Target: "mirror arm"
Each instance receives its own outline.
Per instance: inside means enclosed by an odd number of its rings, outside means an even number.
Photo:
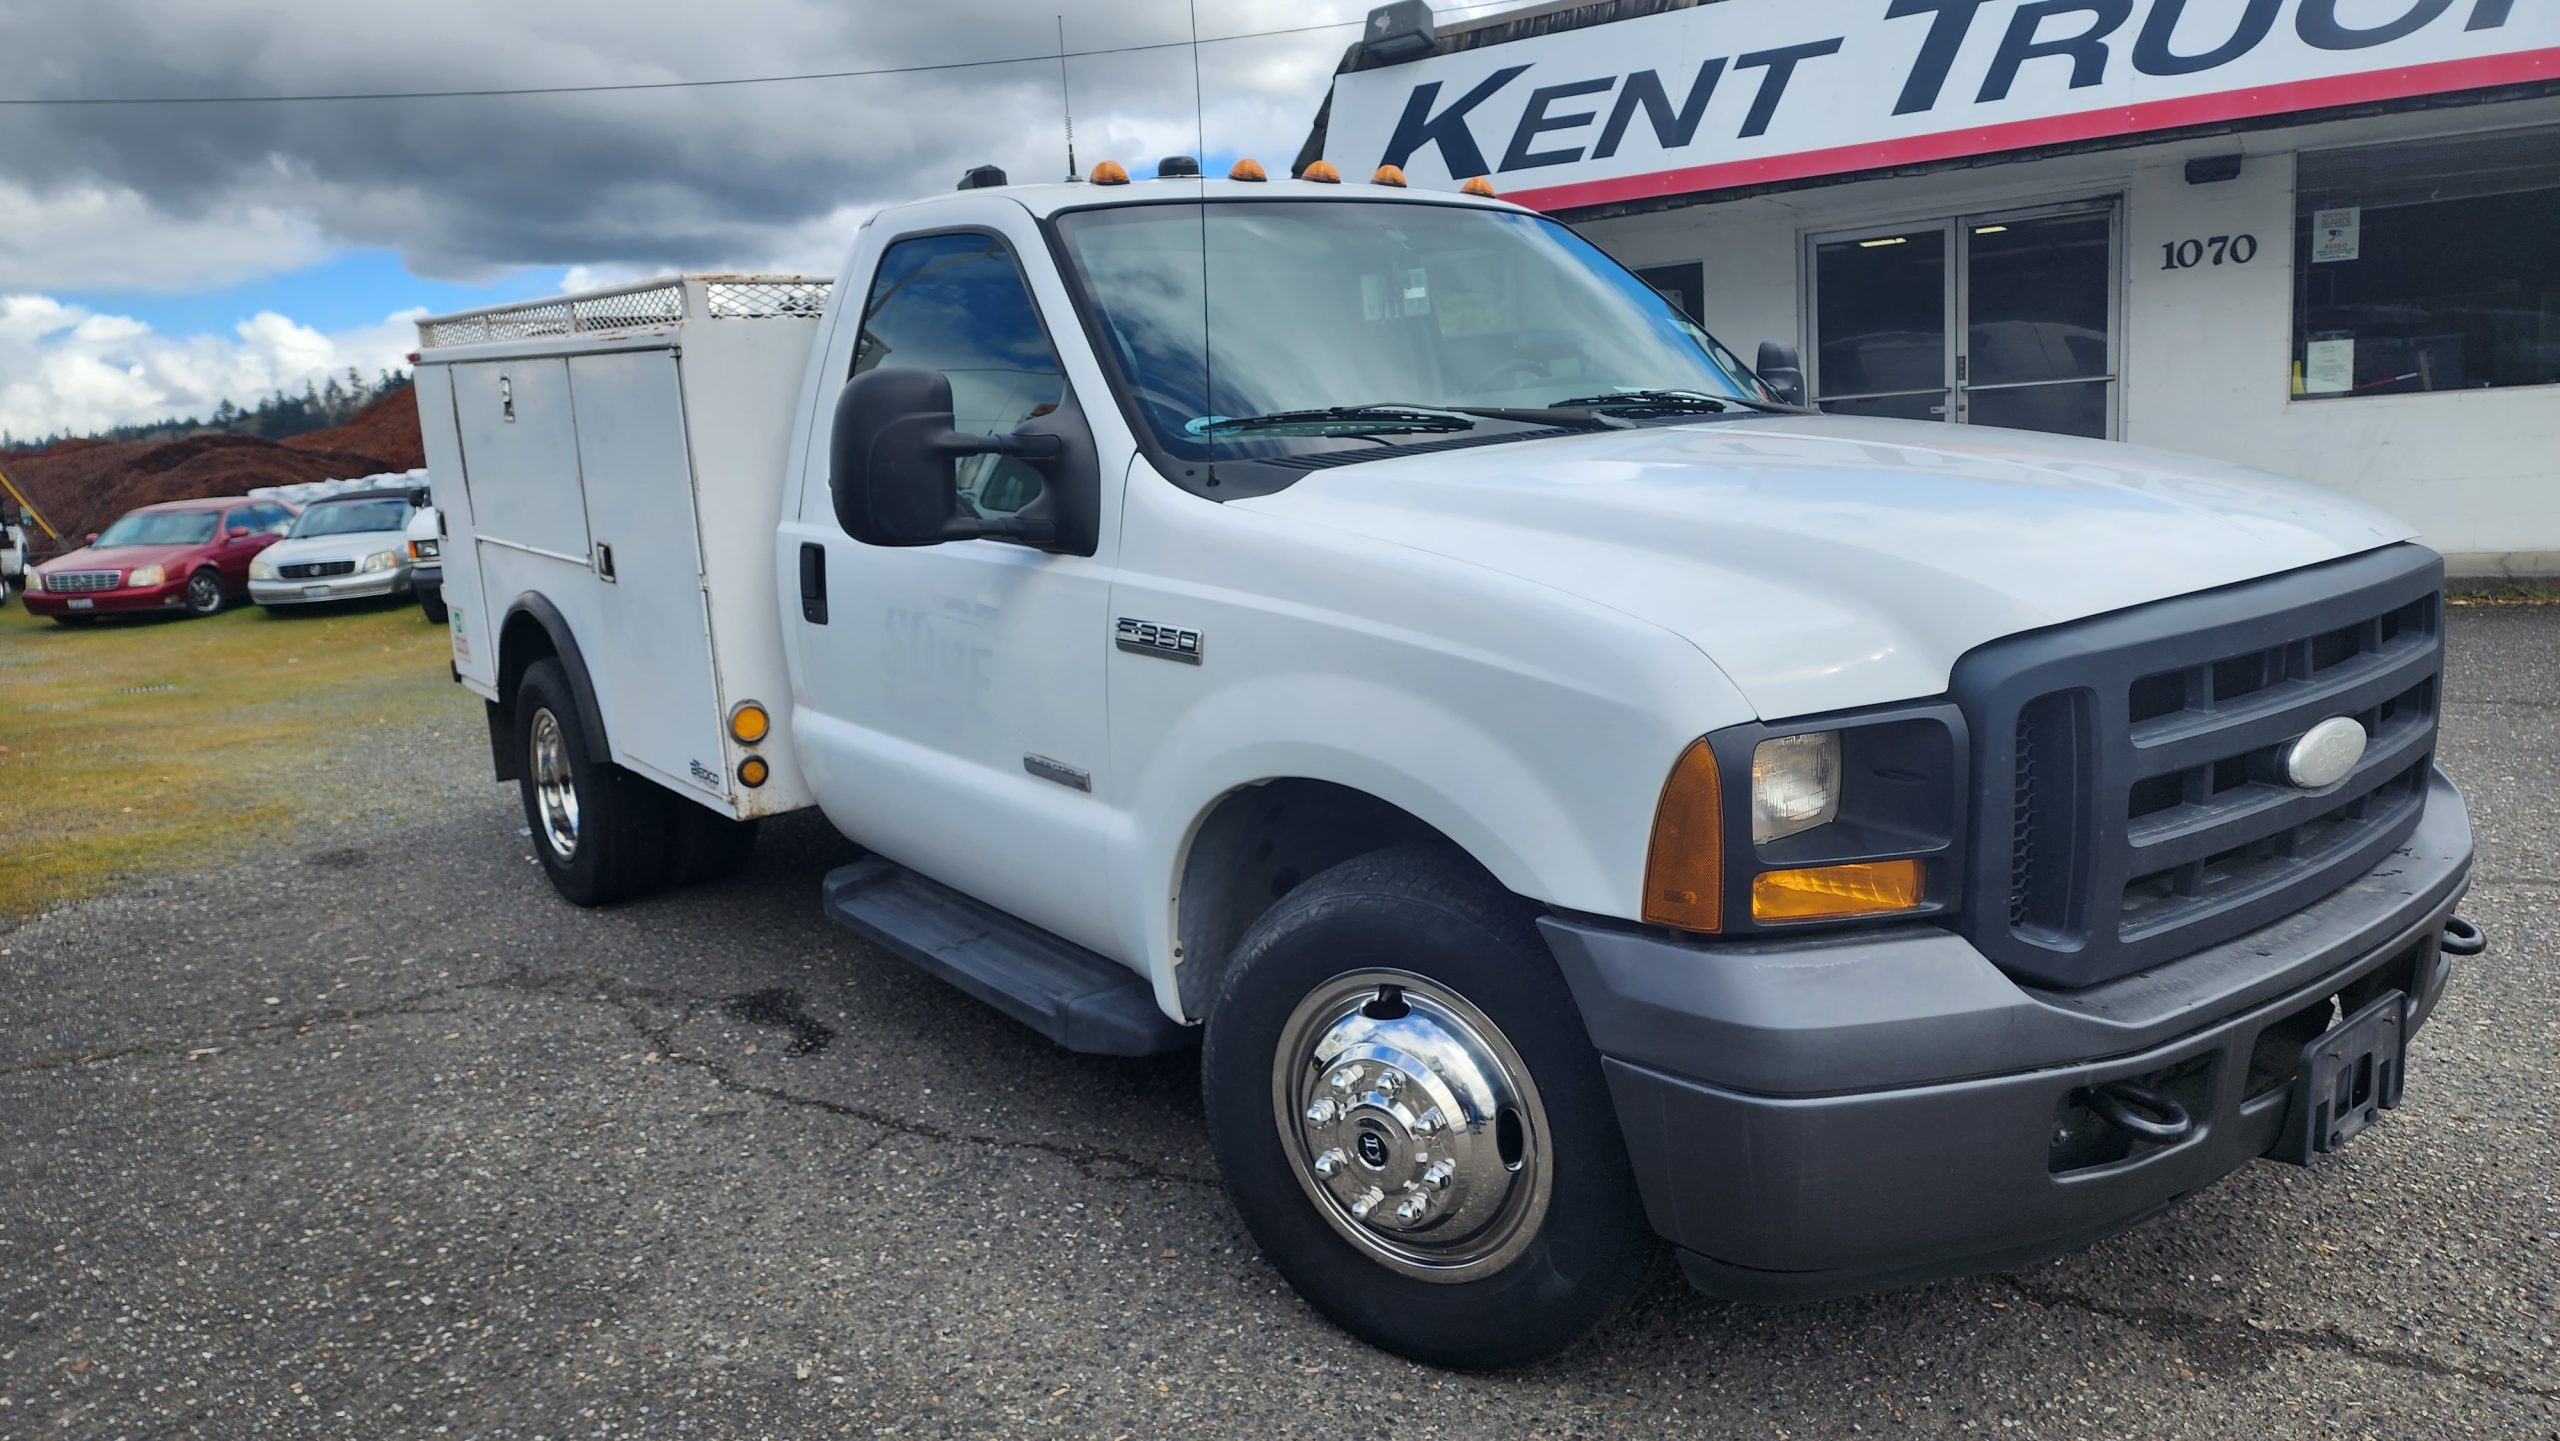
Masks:
[[[1063,453],[1061,437],[1053,434],[969,434],[946,430],[926,442],[934,452],[956,458],[968,456],[994,454],[1035,462],[1054,460]]]

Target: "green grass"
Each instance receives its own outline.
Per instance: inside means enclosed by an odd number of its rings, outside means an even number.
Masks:
[[[332,759],[355,744],[384,744],[383,726],[423,735],[406,722],[425,721],[446,730],[476,724],[470,697],[448,680],[446,635],[409,604],[275,617],[246,606],[210,619],[107,620],[71,629],[29,615],[15,597],[0,614],[0,919],[97,893],[123,876],[221,860],[321,807],[381,803],[329,783]]]

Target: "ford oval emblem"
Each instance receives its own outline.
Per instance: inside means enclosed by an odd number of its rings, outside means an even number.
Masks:
[[[2349,717],[2334,717],[2318,724],[2294,742],[2284,754],[2284,774],[2293,785],[2306,790],[2323,789],[2346,779],[2362,759],[2368,743],[2368,734],[2360,723]]]

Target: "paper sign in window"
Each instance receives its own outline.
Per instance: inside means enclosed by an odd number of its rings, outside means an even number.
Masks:
[[[2315,395],[2333,395],[2346,393],[2354,389],[2356,343],[2353,339],[2312,341],[2306,350],[2305,393]]]

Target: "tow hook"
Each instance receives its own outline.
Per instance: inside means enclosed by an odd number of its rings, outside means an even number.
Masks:
[[[2161,1145],[2173,1144],[2190,1136],[2197,1125],[2182,1103],[2162,1092],[2133,1082],[2119,1081],[2082,1089],[2078,1097],[2080,1104],[2113,1126],[2136,1137]]]
[[[2477,924],[2463,917],[2457,915],[2448,917],[2444,924],[2440,950],[2446,955],[2466,957],[2482,954],[2488,945],[2485,934]]]

